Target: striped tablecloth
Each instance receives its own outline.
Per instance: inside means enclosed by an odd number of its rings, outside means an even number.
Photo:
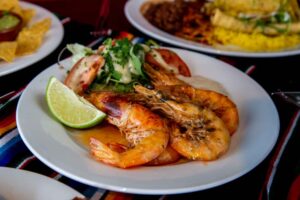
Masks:
[[[99,188],[95,188],[72,180],[60,174],[48,167],[35,157],[28,149],[20,138],[16,124],[16,111],[17,99],[12,101],[5,109],[0,111],[0,166],[4,166],[9,167],[32,171],[41,174],[45,175],[72,187],[90,199],[120,200],[125,199],[143,199],[147,200],[158,199],[250,199],[267,199],[267,193],[270,199],[300,199],[300,128],[299,122],[300,114],[298,108],[277,98],[273,97],[274,101],[279,113],[281,124],[280,135],[275,147],[265,160],[254,169],[245,175],[224,185],[207,190],[191,193],[176,195],[163,195],[156,196],[128,194],[110,191]],[[300,56],[281,58],[260,59],[248,58],[238,58],[215,56],[217,58],[227,62],[250,76],[258,82],[269,94],[277,89],[286,90],[296,90],[300,91],[300,75],[297,73],[300,61]],[[91,34],[92,27],[74,22],[69,18],[65,18],[60,21],[64,25],[65,31],[65,35],[62,43],[57,50],[39,62],[23,70],[0,78],[0,96],[14,89],[16,93],[22,91],[32,78],[49,66],[55,63],[58,55],[60,51],[66,44],[75,42],[95,47],[104,39]],[[124,32],[112,33],[112,37],[129,37],[135,40],[142,40],[146,37],[137,31],[134,35]]]

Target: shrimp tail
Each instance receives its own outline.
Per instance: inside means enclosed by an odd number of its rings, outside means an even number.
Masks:
[[[100,156],[101,158],[100,162],[101,161],[107,164],[113,165],[117,165],[115,164],[120,162],[118,161],[120,160],[117,152],[115,152],[108,147],[108,146],[104,144],[100,141],[94,138],[90,138],[90,151],[92,156],[97,160],[99,160]]]

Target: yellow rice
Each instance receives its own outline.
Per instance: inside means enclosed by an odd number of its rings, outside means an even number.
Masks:
[[[289,35],[284,34],[279,36],[274,37],[270,37],[259,33],[247,34],[239,32],[236,32],[217,27],[216,27],[213,32],[213,36],[215,40],[219,42],[223,45],[232,45],[237,46],[245,50],[252,51],[273,51],[285,49],[289,49],[297,47],[300,43],[300,35],[297,34]]]

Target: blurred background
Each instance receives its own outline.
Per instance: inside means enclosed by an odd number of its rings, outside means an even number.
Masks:
[[[59,15],[71,17],[74,20],[92,25],[96,28],[100,22],[99,21],[99,15],[102,9],[110,9],[107,23],[109,27],[115,30],[123,30],[129,27],[129,23],[126,19],[123,9],[126,2],[126,0],[24,0],[41,6]],[[110,6],[105,6],[105,8],[101,8],[101,7],[105,1]]]

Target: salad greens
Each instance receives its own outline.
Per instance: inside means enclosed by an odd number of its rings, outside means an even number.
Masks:
[[[138,83],[144,85],[149,83],[148,78],[143,69],[144,59],[145,61],[145,55],[150,49],[150,47],[144,44],[134,44],[130,42],[127,38],[119,40],[113,40],[109,38],[104,41],[97,51],[79,44],[71,44],[67,45],[67,49],[73,54],[72,61],[75,63],[83,57],[88,56],[92,54],[98,54],[104,57],[105,61],[104,67],[99,71],[96,79],[90,87],[91,91],[101,91],[106,90],[118,92],[128,92],[133,91],[133,86]]]
[[[81,59],[81,58],[92,54],[95,53],[91,48],[81,45],[77,43],[73,44],[69,44],[67,45],[67,49],[73,54],[72,59],[72,63],[74,64]]]

